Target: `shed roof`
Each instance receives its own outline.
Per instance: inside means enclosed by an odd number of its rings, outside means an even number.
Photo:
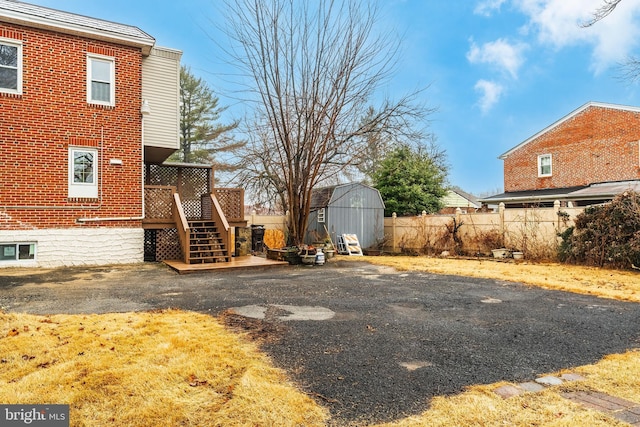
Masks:
[[[13,0],[0,0],[0,21],[15,23],[31,27],[46,29],[68,34],[80,35],[96,39],[116,42],[126,45],[140,47],[146,56],[155,43],[155,39],[137,27],[71,13]]]
[[[499,156],[498,158],[503,160],[515,151],[534,140],[540,136],[548,132],[581,113],[589,108],[603,108],[634,112],[640,112],[640,107],[628,106],[614,104],[594,102],[588,102],[560,119],[527,139]]]
[[[323,208],[329,206],[332,200],[335,191],[339,188],[351,186],[354,187],[364,187],[371,190],[379,193],[379,191],[373,187],[360,183],[348,183],[342,184],[313,189],[311,196],[311,210],[315,210]]]

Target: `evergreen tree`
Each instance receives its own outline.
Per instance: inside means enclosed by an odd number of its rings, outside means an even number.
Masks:
[[[170,157],[170,160],[189,163],[197,163],[214,164],[217,170],[229,170],[233,167],[221,159],[220,154],[232,151],[242,147],[246,143],[235,141],[229,133],[239,126],[237,121],[227,125],[219,124],[220,115],[227,109],[219,106],[219,100],[212,91],[204,80],[193,75],[188,67],[182,66],[180,72],[180,149]]]
[[[434,213],[442,208],[441,198],[446,194],[446,187],[448,167],[444,161],[444,152],[436,150],[434,145],[429,150],[426,146],[414,149],[407,145],[401,145],[392,150],[381,162],[378,169],[373,174],[374,187],[379,190],[385,205],[385,216],[390,216],[395,212],[398,216],[416,215],[424,211],[428,213]]]

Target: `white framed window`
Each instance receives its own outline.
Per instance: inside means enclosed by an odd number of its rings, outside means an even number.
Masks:
[[[111,106],[115,106],[115,58],[98,55],[87,55],[87,103]]]
[[[538,155],[538,177],[547,177],[552,176],[552,155],[550,154]]]
[[[18,94],[22,94],[22,75],[23,71],[22,60],[22,45],[20,41],[10,40],[0,38],[0,92],[5,93]]]
[[[36,252],[36,243],[32,242],[20,243],[12,243],[0,243],[0,262],[7,261],[20,261],[35,260]]]
[[[98,167],[99,161],[97,149],[81,147],[69,147],[69,174],[68,197],[73,198],[98,198]]]
[[[317,211],[317,222],[320,223],[325,223],[325,208],[322,208]]]

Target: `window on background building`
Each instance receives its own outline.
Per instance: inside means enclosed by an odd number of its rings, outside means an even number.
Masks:
[[[5,93],[22,94],[22,43],[0,39],[0,92]]]
[[[317,211],[317,222],[320,223],[324,223],[325,221],[325,208],[322,208]]]
[[[68,196],[71,198],[98,198],[98,153],[97,149],[73,147],[69,149],[69,187]]]
[[[31,260],[35,260],[36,244],[34,243],[0,243],[0,261],[10,261]]]
[[[538,156],[538,176],[543,177],[552,176],[552,158],[551,154],[547,154]]]
[[[87,65],[87,103],[111,106],[115,105],[115,62],[114,58],[101,56],[88,56]]]

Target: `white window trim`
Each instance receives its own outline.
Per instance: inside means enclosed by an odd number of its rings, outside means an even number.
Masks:
[[[326,212],[325,208],[322,208],[317,211],[317,222],[320,223],[325,223]]]
[[[0,38],[0,43],[11,46],[17,47],[17,89],[0,88],[0,93],[6,93],[11,94],[22,95],[23,59],[23,46],[21,41],[12,39]]]
[[[98,194],[99,170],[100,160],[97,148],[90,147],[81,147],[74,146],[69,147],[68,158],[68,198],[89,198],[98,199]],[[94,155],[93,183],[78,183],[74,182],[74,166],[73,162],[74,158],[75,151],[92,152]]]
[[[548,177],[552,176],[553,172],[553,159],[551,154],[544,154],[538,156],[537,166],[538,170],[538,177]],[[550,161],[550,162],[549,166],[550,170],[548,174],[543,174],[542,171],[542,159],[548,157]]]
[[[10,245],[14,246],[15,250],[15,259],[0,259],[0,263],[4,264],[5,263],[19,264],[26,263],[34,263],[37,259],[37,242],[32,241],[28,241],[24,242],[23,241],[15,242],[0,242],[0,245],[4,246],[8,246]],[[19,250],[18,245],[33,245],[34,247],[33,259],[18,259]]]
[[[87,54],[87,103],[96,105],[115,106],[115,58],[113,57],[95,54]],[[110,63],[110,101],[106,102],[92,99],[92,89],[91,91],[92,83],[92,60],[96,60],[108,62]]]

